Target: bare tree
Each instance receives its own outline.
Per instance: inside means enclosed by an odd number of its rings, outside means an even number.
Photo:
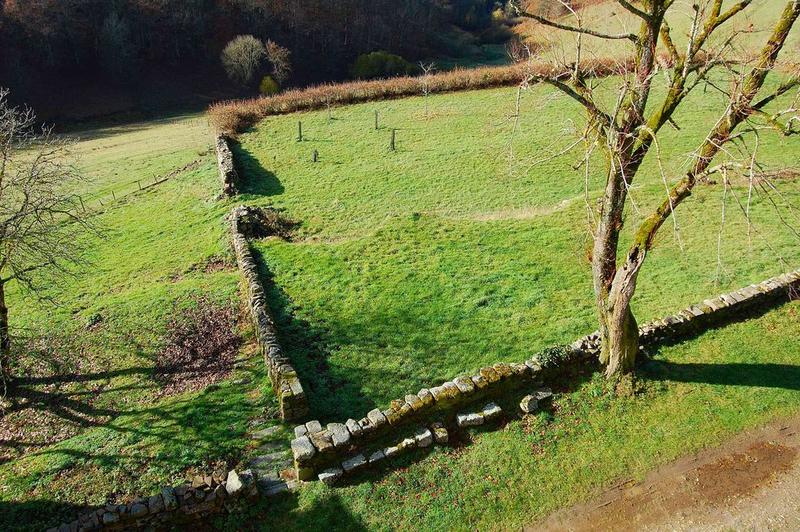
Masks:
[[[726,36],[720,35],[719,29],[751,6],[753,0],[707,0],[690,6],[691,25],[685,46],[677,45],[665,16],[678,3],[673,0],[615,0],[637,23],[638,32],[609,33],[585,27],[580,15],[566,0],[561,0],[576,22],[552,19],[515,7],[518,14],[560,31],[574,33],[577,43],[577,55],[573,63],[565,63],[548,75],[531,71],[525,83],[549,83],[584,108],[587,121],[585,136],[587,151],[585,156],[586,174],[593,150],[603,152],[605,187],[597,207],[593,207],[593,245],[591,258],[594,289],[602,343],[601,363],[605,365],[606,377],[617,377],[632,370],[639,347],[638,328],[631,306],[640,270],[660,228],[673,215],[676,208],[690,196],[695,185],[714,173],[731,170],[727,164],[712,164],[717,156],[725,152],[727,144],[759,129],[758,119],[786,135],[794,133],[791,125],[797,118],[795,108],[782,112],[766,112],[766,105],[800,85],[800,78],[796,74],[771,91],[764,89],[765,78],[774,68],[778,57],[800,13],[800,0],[787,0],[775,8],[780,15],[763,47],[754,54],[731,54],[737,30]],[[620,247],[620,234],[626,221],[625,210],[631,203],[630,190],[648,153],[659,150],[659,133],[666,124],[672,124],[675,112],[698,85],[725,94],[727,103],[713,126],[691,155],[687,172],[675,169],[673,176],[660,164],[666,195],[658,207],[643,216],[643,221],[636,227],[632,244],[626,250]],[[581,40],[586,36],[612,41],[631,48],[632,60],[628,60],[613,104],[594,96],[595,79],[582,67]],[[665,75],[667,88],[663,96],[652,90],[656,75]],[[724,73],[730,87],[721,88],[709,77],[711,71]],[[665,53],[658,54],[659,39]]]
[[[430,85],[431,75],[435,68],[435,63],[429,63],[419,62],[419,67],[422,73],[420,79],[420,83],[425,105],[425,114],[426,118],[429,117],[429,108],[428,97],[430,93]]]
[[[231,40],[224,48],[221,55],[221,60],[227,74],[232,81],[245,85],[251,82],[253,78],[263,64],[266,57],[266,49],[263,43],[258,39],[251,35],[240,35]]]
[[[8,91],[0,88],[0,374],[4,387],[10,375],[11,335],[9,325],[9,311],[6,299],[6,287],[14,281],[24,291],[41,294],[42,285],[37,282],[37,274],[44,270],[68,273],[72,265],[81,261],[80,236],[90,227],[80,207],[80,200],[75,191],[75,185],[82,178],[70,161],[71,141],[54,135],[49,128],[37,128],[36,117],[30,109],[11,107],[7,101]]]
[[[274,79],[282,86],[288,79],[291,72],[291,53],[287,48],[283,47],[271,40],[267,40],[266,45],[266,56],[272,66],[272,74]]]

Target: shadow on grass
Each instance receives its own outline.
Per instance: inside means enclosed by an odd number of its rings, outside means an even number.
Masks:
[[[800,390],[800,366],[785,364],[762,363],[758,364],[742,363],[725,363],[719,364],[697,363],[677,363],[664,360],[649,360],[642,365],[641,376],[648,379],[687,383],[707,384],[729,386],[740,386],[774,388],[779,388],[789,390]]]
[[[302,384],[310,403],[312,417],[324,421],[334,421],[342,419],[356,412],[366,412],[376,407],[375,403],[362,393],[359,382],[334,373],[328,363],[330,352],[330,333],[294,316],[292,302],[288,295],[273,282],[273,277],[260,252],[251,246],[257,264],[271,311],[276,321],[279,340],[282,348],[298,373]]]
[[[36,529],[35,524],[41,522],[44,517],[50,522],[57,523],[73,521],[79,513],[85,510],[84,506],[49,500],[41,500],[37,499],[24,502],[16,502],[0,501],[0,516],[2,516],[3,528],[4,532],[28,531]]]
[[[316,498],[314,504],[307,508],[300,508],[299,497],[295,494],[288,494],[267,499],[263,498],[243,512],[218,518],[215,522],[215,528],[219,530],[262,530],[303,531],[324,529],[330,531],[365,532],[368,528],[341,500],[338,494],[331,492],[326,497]],[[268,524],[262,524],[266,517]]]
[[[265,168],[257,158],[252,155],[238,143],[234,142],[232,148],[240,180],[240,193],[261,196],[273,196],[283,194],[284,188],[275,174]]]

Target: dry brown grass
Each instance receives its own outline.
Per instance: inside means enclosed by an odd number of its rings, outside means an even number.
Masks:
[[[321,109],[325,107],[399,98],[422,94],[421,78],[408,76],[380,80],[347,82],[338,84],[325,84],[304,89],[292,90],[273,96],[217,103],[209,108],[210,123],[217,132],[235,136],[265,117],[301,111]],[[567,67],[543,62],[533,64],[529,63],[495,67],[483,67],[471,69],[458,69],[431,75],[428,82],[429,93],[441,93],[516,85],[525,79],[526,74],[548,75],[562,75]],[[581,65],[582,70],[592,76],[604,76],[623,73],[630,66],[627,61],[596,59]]]

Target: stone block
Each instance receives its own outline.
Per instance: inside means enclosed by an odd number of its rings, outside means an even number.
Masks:
[[[367,464],[367,460],[363,454],[359,454],[351,458],[342,462],[342,467],[345,472],[350,472],[359,469]]]
[[[372,464],[379,462],[384,459],[386,458],[385,454],[383,450],[377,450],[369,456],[369,463]]]
[[[327,430],[331,435],[333,443],[335,447],[342,447],[349,444],[351,436],[350,432],[344,424],[338,423],[329,423],[327,426]]]
[[[174,489],[170,487],[166,487],[161,490],[161,495],[163,499],[165,508],[170,511],[176,509],[178,505],[176,495]]]
[[[441,444],[446,444],[449,440],[449,435],[447,430],[441,422],[436,422],[431,425],[432,430],[434,439],[436,443]]]
[[[462,394],[469,394],[475,392],[475,387],[470,377],[461,376],[456,378],[453,382],[458,389]]]
[[[382,413],[386,419],[389,425],[396,425],[401,422],[403,417],[399,409],[390,408],[382,411]]]
[[[334,447],[333,441],[331,435],[326,429],[320,432],[311,433],[308,437],[315,448],[320,452],[326,452],[332,450]],[[293,449],[294,445],[295,440],[293,442]],[[302,438],[298,439],[298,440],[302,440]]]
[[[148,509],[146,505],[141,503],[136,503],[131,506],[130,511],[130,515],[134,518],[140,518],[148,514]]]
[[[384,455],[386,458],[390,458],[399,454],[400,450],[397,446],[390,446],[392,447],[388,447],[383,450]]]
[[[492,366],[501,378],[501,379],[505,379],[513,375],[513,372],[509,364],[505,363],[497,363]]]
[[[294,432],[295,438],[299,438],[308,434],[308,430],[306,426],[304,425],[299,425],[294,428]]]
[[[538,409],[538,399],[533,395],[525,395],[522,399],[519,405],[520,409],[523,414],[530,414],[535,413]]]
[[[353,419],[348,419],[345,424],[346,427],[353,437],[359,437],[363,432],[361,427],[357,421]]]
[[[433,405],[435,401],[433,396],[430,390],[424,388],[419,391],[417,395],[424,406],[428,406]]]
[[[432,445],[433,441],[433,434],[429,429],[425,428],[420,428],[415,434],[416,446],[423,448]]]
[[[238,473],[234,470],[231,470],[228,474],[226,481],[225,486],[226,491],[229,496],[234,496],[238,494],[243,488],[244,484]]]
[[[332,467],[334,468],[327,469],[321,472],[318,476],[319,480],[329,486],[334,484],[337,480],[341,478],[344,472],[342,468],[336,467]]]
[[[416,447],[416,440],[413,438],[404,438],[397,446],[400,451]]]
[[[308,421],[305,425],[308,433],[312,433],[319,432],[323,430],[321,423],[317,420]]]
[[[372,425],[376,428],[378,428],[388,423],[387,422],[386,418],[380,410],[376,408],[370,411],[367,415],[367,417]]]
[[[307,436],[302,436],[291,441],[291,449],[295,460],[299,462],[305,462],[312,458],[316,453],[316,449],[310,438]]]
[[[418,411],[423,408],[424,404],[417,394],[410,394],[405,396],[405,401],[410,407],[414,411]]]
[[[466,427],[483,425],[485,420],[483,415],[480,413],[468,413],[464,414],[457,414],[457,425],[462,428]]]
[[[479,374],[490,384],[498,382],[501,378],[501,377],[494,368],[490,367],[484,367],[479,370]]]
[[[482,390],[486,388],[489,384],[483,376],[479,375],[475,375],[470,377],[474,385],[477,390]]]
[[[502,409],[494,403],[490,403],[483,407],[482,413],[484,417],[487,421],[491,421],[499,418],[502,413]]]
[[[162,512],[165,508],[164,501],[161,494],[157,494],[148,498],[147,504],[149,513],[154,514]]]

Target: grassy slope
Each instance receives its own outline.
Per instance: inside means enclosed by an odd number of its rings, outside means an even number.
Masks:
[[[402,468],[380,474],[368,473],[350,485],[333,490],[317,484],[296,497],[285,497],[279,505],[272,501],[244,515],[233,516],[221,525],[229,529],[256,522],[261,530],[305,530],[324,522],[330,530],[415,530],[421,527],[432,530],[518,529],[523,525],[533,523],[555,510],[583,500],[621,480],[640,479],[655,466],[719,442],[737,432],[774,418],[797,413],[800,397],[797,344],[800,339],[800,304],[795,302],[760,318],[707,333],[697,339],[660,350],[640,371],[644,390],[633,399],[610,396],[599,376],[580,385],[575,392],[558,396],[553,410],[527,422],[514,422],[495,432],[474,432],[472,445],[455,449],[437,449],[426,456],[417,455]]]
[[[313,408],[323,419],[342,418],[478,366],[500,360],[520,360],[540,348],[588,333],[595,327],[586,254],[585,210],[582,178],[570,169],[575,153],[537,165],[569,120],[579,120],[571,105],[539,88],[524,96],[521,120],[513,142],[514,157],[509,159],[514,89],[503,89],[430,97],[431,119],[425,119],[422,98],[336,109],[330,124],[324,111],[271,119],[243,137],[241,157],[252,182],[252,198],[281,208],[303,224],[294,242],[266,241],[257,244],[275,281],[274,298],[279,309],[284,341],[310,391]],[[799,265],[800,246],[763,195],[757,197],[751,212],[764,239],[754,235],[748,247],[743,215],[730,194],[722,240],[722,276],[716,284],[716,251],[722,200],[722,186],[703,185],[678,213],[682,251],[667,225],[642,274],[635,307],[640,320],[651,319],[726,289],[743,285]],[[667,168],[676,168],[713,121],[716,100],[698,93],[677,121],[683,130],[667,132],[661,146]],[[664,196],[655,160],[649,160],[633,194],[641,213]],[[798,141],[772,138],[762,144],[762,159],[775,168],[795,164]],[[792,180],[777,184],[786,198],[796,203],[800,187]],[[388,127],[399,127],[397,153],[387,152]],[[303,120],[306,141],[295,142],[297,120]],[[373,131],[375,108],[380,109],[384,129]],[[596,198],[601,185],[595,178],[589,182],[590,196]],[[311,164],[310,153],[317,148],[322,162]],[[736,186],[735,193],[743,202],[747,187]],[[795,212],[782,209],[782,216],[795,223]],[[642,216],[631,211],[628,226]]]
[[[182,119],[93,131],[77,147],[82,168],[92,179],[87,190],[109,196],[112,188],[118,193],[138,190],[135,180],[165,174],[195,160],[198,164],[165,183],[144,192],[133,192],[94,218],[105,234],[89,240],[91,265],[49,291],[60,303],[54,308],[22,294],[11,294],[12,325],[19,328],[41,328],[74,338],[81,351],[58,354],[56,360],[39,362],[67,373],[73,371],[88,378],[79,384],[57,383],[47,391],[63,400],[58,423],[69,424],[78,416],[100,420],[100,426],[78,421],[79,435],[0,466],[0,528],[7,530],[16,526],[38,528],[58,523],[59,515],[72,519],[72,504],[103,503],[108,498],[149,493],[159,486],[180,479],[187,467],[237,460],[247,442],[239,436],[246,430],[248,418],[263,412],[265,403],[258,388],[261,365],[255,357],[236,374],[255,373],[254,384],[247,386],[222,385],[218,388],[158,400],[158,387],[150,377],[161,333],[174,308],[192,294],[205,294],[213,299],[237,305],[238,275],[231,263],[223,217],[231,206],[215,200],[218,190],[215,155],[210,151],[211,137],[201,116],[189,116]],[[99,326],[87,332],[85,325],[93,315],[103,318]],[[206,269],[207,262],[225,260],[227,267]],[[32,410],[51,410],[39,403]]]

